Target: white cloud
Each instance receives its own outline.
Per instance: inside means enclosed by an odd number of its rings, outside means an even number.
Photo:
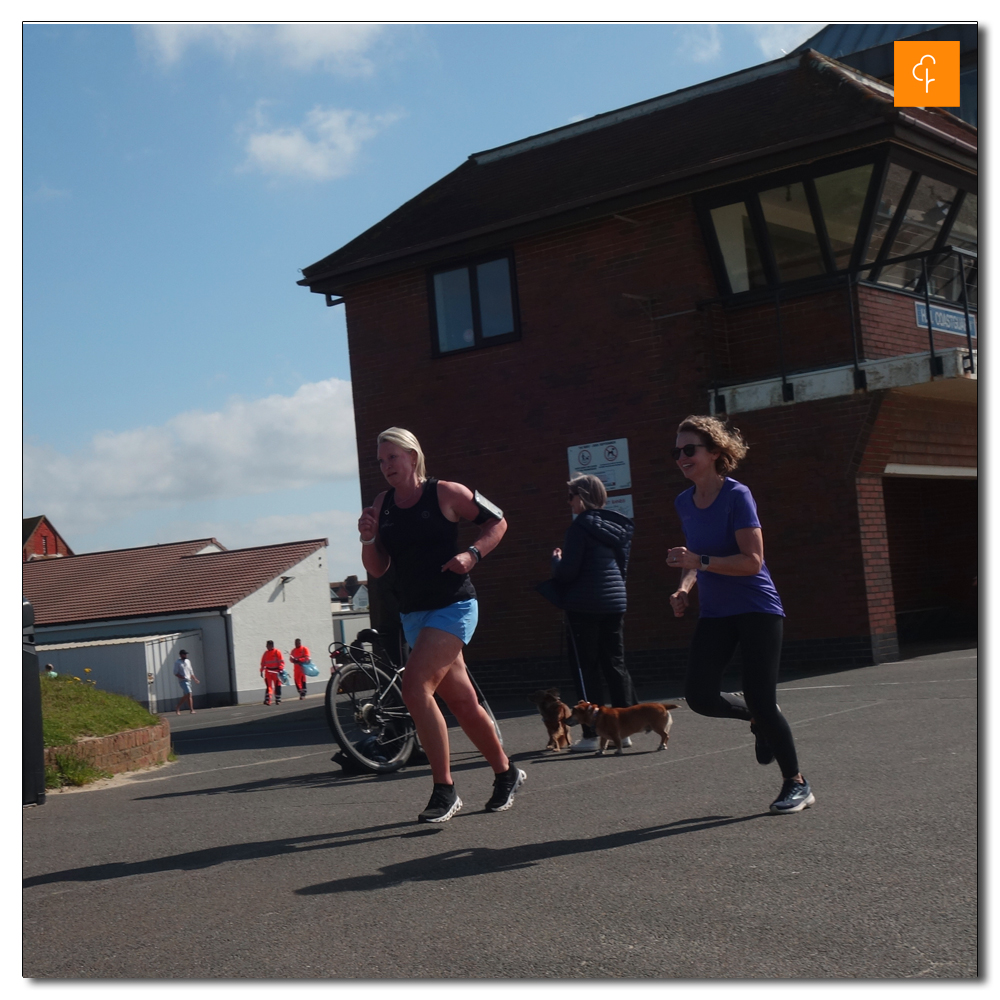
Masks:
[[[721,39],[718,24],[706,24],[682,33],[683,46],[682,51],[687,59],[697,62],[708,62],[717,58],[721,52]]]
[[[41,181],[39,185],[29,196],[30,200],[44,202],[70,197],[70,191],[67,189],[59,189],[51,187],[44,181]]]
[[[315,107],[308,113],[302,126],[262,129],[263,104],[259,104],[256,113],[258,127],[249,137],[246,144],[247,159],[245,167],[253,167],[269,174],[304,177],[316,180],[329,180],[344,176],[350,172],[359,157],[362,145],[399,116],[393,115],[374,116],[349,110]]]
[[[351,383],[334,378],[302,386],[291,396],[273,395],[253,402],[235,398],[220,412],[182,411],[161,426],[95,435],[88,446],[78,454],[62,454],[49,447],[24,446],[24,510],[48,514],[68,538],[142,511],[181,506],[191,502],[259,494],[357,477]]]
[[[750,26],[750,30],[762,54],[769,60],[779,58],[786,54],[791,53],[794,49],[820,30],[827,22],[805,22],[801,23],[775,23]]]
[[[165,66],[177,64],[191,47],[207,48],[231,61],[242,55],[274,57],[283,65],[302,71],[317,68],[349,75],[366,75],[372,72],[373,64],[366,54],[384,31],[383,25],[346,23],[252,24],[178,24],[143,24],[134,28],[139,45]]]

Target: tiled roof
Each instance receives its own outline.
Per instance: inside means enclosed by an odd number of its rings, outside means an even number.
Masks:
[[[793,51],[800,52],[811,49],[837,59],[873,47],[912,37],[940,26],[939,24],[828,24],[822,29]]]
[[[302,284],[324,292],[338,291],[372,267],[404,266],[414,254],[444,254],[450,246],[467,240],[491,238],[491,234],[623,198],[652,198],[679,185],[712,187],[712,171],[838,136],[857,146],[859,132],[882,125],[881,140],[889,126],[920,129],[927,125],[975,148],[977,130],[946,114],[918,109],[893,109],[890,87],[815,52],[809,51],[477,154],[346,245],[303,271]]]
[[[23,564],[23,591],[34,607],[35,622],[41,625],[177,613],[232,606],[328,543],[326,538],[227,551],[214,539],[208,538],[161,545],[76,555],[70,559],[30,562]]]

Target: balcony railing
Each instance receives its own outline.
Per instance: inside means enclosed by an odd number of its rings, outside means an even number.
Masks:
[[[851,341],[849,354],[852,359],[855,389],[867,388],[867,374],[861,366],[859,327],[855,306],[855,289],[859,283],[887,289],[894,289],[923,298],[926,309],[931,376],[940,376],[943,372],[942,358],[935,348],[932,305],[958,307],[963,310],[967,352],[962,359],[965,373],[976,374],[976,354],[973,344],[972,311],[978,311],[978,253],[965,248],[949,245],[939,248],[889,259],[876,264],[862,265],[847,272],[840,279],[845,289],[850,322]],[[803,373],[801,368],[791,369],[787,366],[782,317],[782,289],[776,289],[773,297],[778,369],[757,373],[756,378],[781,376],[782,398],[786,403],[794,400],[794,387],[788,376]],[[711,345],[712,386],[716,413],[725,411],[724,389],[730,385],[741,384],[744,379],[721,376],[711,323],[711,306],[726,306],[726,300],[718,298],[698,302],[698,309],[707,315]],[[848,358],[841,354],[841,363],[848,364]],[[799,290],[794,297],[804,294]],[[785,290],[786,297],[793,297]]]

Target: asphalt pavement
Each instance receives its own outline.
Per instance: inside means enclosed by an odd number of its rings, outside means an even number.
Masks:
[[[432,786],[425,763],[388,776],[349,775],[330,759],[336,749],[324,719],[321,693],[275,706],[243,705],[169,716],[178,761],[79,790],[49,793],[46,804],[23,809],[23,976],[44,979],[637,979],[718,980],[968,979],[978,976],[977,793],[977,650],[957,649],[883,665],[784,681],[778,693],[817,803],[798,815],[771,816],[767,807],[782,785],[778,767],[757,765],[748,725],[675,710],[668,751],[656,752],[656,734],[639,735],[623,756],[547,752],[545,727],[528,701],[498,711],[508,753],[529,775],[511,811],[485,814],[493,773],[458,730],[452,729],[455,780],[465,808],[441,827],[416,823]],[[643,696],[676,700],[676,691],[642,691]]]

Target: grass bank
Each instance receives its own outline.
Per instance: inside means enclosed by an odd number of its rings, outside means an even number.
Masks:
[[[125,731],[155,725],[159,719],[129,697],[98,689],[91,680],[68,675],[61,675],[55,678],[41,677],[43,740],[45,747],[68,747],[84,736],[106,736]],[[52,788],[66,784],[81,785],[108,775],[76,757],[70,751],[56,755],[56,766],[46,766],[46,786]]]

